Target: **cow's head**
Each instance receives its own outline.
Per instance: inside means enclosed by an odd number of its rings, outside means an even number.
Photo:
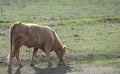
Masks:
[[[66,45],[62,45],[62,47],[57,49],[58,50],[55,50],[56,53],[60,61],[63,61],[63,56],[65,52]]]

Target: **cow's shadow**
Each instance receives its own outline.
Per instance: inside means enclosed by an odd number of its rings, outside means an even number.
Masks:
[[[12,69],[10,68],[9,67],[7,71],[8,73],[9,74],[21,74],[21,68],[23,67],[18,67],[15,73],[12,73]]]
[[[67,71],[68,73],[71,69],[71,67],[70,67],[65,64],[59,65],[59,64],[55,67],[50,67],[44,68],[42,69],[34,66],[32,67],[35,72],[34,74],[66,74]],[[14,74],[21,74],[21,67],[17,68],[17,69]],[[10,69],[12,68],[8,68],[8,72],[7,70],[8,74],[13,74],[12,70]]]
[[[60,65],[62,66],[58,65],[57,67],[50,67],[42,69],[41,69],[37,67],[32,67],[35,71],[36,73],[34,74],[66,74],[66,72],[70,71],[71,68],[68,66],[64,64],[65,65]]]
[[[7,72],[9,73],[7,74],[12,74],[12,69],[10,68],[8,68]]]

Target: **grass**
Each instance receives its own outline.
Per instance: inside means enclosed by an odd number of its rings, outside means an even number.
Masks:
[[[99,59],[91,60],[86,60],[88,61],[84,60],[80,60],[80,62],[77,61],[73,61],[68,64],[73,65],[81,64],[88,65],[89,65],[93,66],[91,65],[98,66],[111,66],[120,68],[119,60],[120,61],[120,60],[116,59],[117,58],[97,58]]]
[[[9,28],[11,24],[15,21],[18,21],[34,23],[45,25],[47,25],[54,29],[56,31],[63,43],[67,45],[66,54],[66,55],[71,54],[79,54],[83,53],[88,54],[92,54],[99,57],[98,58],[89,62],[86,61],[88,60],[83,60],[80,62],[80,59],[82,58],[78,58],[70,63],[74,64],[81,63],[92,64],[102,64],[106,61],[108,63],[111,59],[106,58],[98,59],[102,57],[100,55],[106,56],[110,56],[112,58],[116,60],[119,60],[120,54],[119,56],[120,44],[120,11],[120,1],[118,0],[102,0],[104,1],[96,0],[91,0],[93,1],[85,0],[75,0],[77,1],[71,0],[46,0],[42,1],[36,0],[29,0],[14,1],[10,0],[6,2],[4,0],[0,2],[0,4],[4,4],[6,5],[1,5],[2,9],[1,8],[2,11],[0,15],[1,16],[0,21],[0,56],[7,56],[9,51]],[[21,51],[21,55],[29,55],[27,54],[25,49],[27,49],[26,47],[22,47]],[[9,4],[5,4],[5,3],[7,3]]]
[[[82,1],[76,0],[78,1],[71,0],[67,1],[69,0],[64,0],[60,1],[56,0],[49,1],[51,0],[45,1],[36,1],[38,2],[32,1],[28,2],[27,0],[27,2],[20,0],[22,1],[10,1],[10,5],[3,5],[3,12],[5,12],[1,14],[2,18],[0,19],[11,20],[16,20],[14,21],[18,20],[19,22],[19,20],[27,22],[35,22],[41,20],[51,20],[68,19],[73,19],[77,18],[75,19],[90,17],[106,17],[106,15],[109,16],[114,15],[118,16],[119,14],[119,9],[120,5],[119,4],[119,0],[114,1],[110,0],[105,0],[102,2],[98,0],[90,1],[86,0]],[[25,2],[25,6],[21,6],[22,4],[20,3]],[[1,4],[5,4],[5,2],[1,2]]]

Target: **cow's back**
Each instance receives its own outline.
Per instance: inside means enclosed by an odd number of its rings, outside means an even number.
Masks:
[[[13,40],[18,39],[20,41],[21,45],[24,45],[28,47],[34,47],[43,48],[43,45],[47,45],[45,46],[48,47],[52,48],[52,47],[54,43],[54,36],[51,29],[49,27],[36,25],[34,24],[29,24],[19,23],[19,25],[13,25],[11,28],[12,32],[13,30],[12,36],[14,37]],[[13,29],[14,26],[14,31]]]

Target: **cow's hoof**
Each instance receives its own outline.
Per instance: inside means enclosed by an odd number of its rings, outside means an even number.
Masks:
[[[22,68],[23,66],[24,65],[19,65],[19,68]]]
[[[11,65],[8,64],[8,68],[11,68]]]
[[[34,64],[29,65],[32,67],[34,67]]]
[[[48,64],[48,67],[51,67],[52,65],[53,64]]]
[[[58,66],[64,66],[65,64],[65,62],[64,61],[60,61],[59,63],[58,61]]]
[[[8,72],[10,73],[13,74],[11,73],[12,69],[11,67],[8,67]]]

